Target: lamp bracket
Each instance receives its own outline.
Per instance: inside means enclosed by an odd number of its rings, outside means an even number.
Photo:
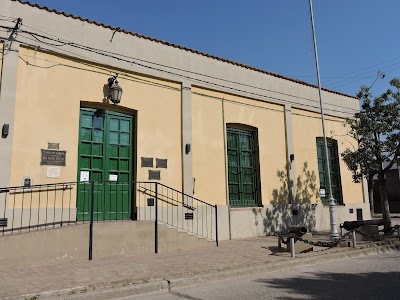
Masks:
[[[108,79],[108,87],[110,88],[114,82],[118,83],[117,79],[118,75],[118,73],[115,73],[117,74],[109,78]]]

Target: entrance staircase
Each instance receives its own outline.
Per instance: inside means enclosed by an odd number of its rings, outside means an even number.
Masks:
[[[74,182],[18,187],[0,188],[0,246],[1,268],[71,260],[95,259],[119,255],[143,255],[162,252],[218,246],[217,223],[217,207],[185,194],[160,183],[150,182],[133,182],[125,183],[104,181],[102,182]],[[129,208],[123,207],[114,207],[109,216],[95,213],[99,209],[96,205],[112,208],[113,197],[98,193],[104,189],[104,185],[112,185],[111,191],[119,185],[131,188],[132,201]],[[91,196],[82,205],[89,210],[80,221],[77,217],[77,190],[88,189]],[[123,217],[128,210],[130,217]]]

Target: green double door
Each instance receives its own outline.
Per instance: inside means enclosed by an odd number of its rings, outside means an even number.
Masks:
[[[94,202],[93,208],[94,214],[94,220],[114,220],[129,219],[131,215],[132,203],[132,183],[133,177],[132,173],[133,167],[132,155],[133,151],[133,116],[99,109],[94,109],[82,108],[80,112],[80,124],[78,166],[77,211],[77,220],[90,220],[90,214],[92,187]],[[89,183],[93,180],[93,184]]]

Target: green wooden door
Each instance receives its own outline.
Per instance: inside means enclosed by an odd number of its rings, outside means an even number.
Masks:
[[[249,130],[238,128],[227,128],[227,141],[228,163],[228,175],[229,203],[233,206],[258,206],[258,157],[257,136],[255,130]]]
[[[94,181],[94,220],[114,220],[129,219],[132,205],[131,200],[131,194],[132,169],[133,165],[132,161],[133,117],[128,115],[103,110],[89,109],[81,109],[80,118],[80,132],[78,166],[78,182],[85,178]],[[78,186],[77,209],[77,220],[89,220],[91,190],[91,184],[82,182]]]

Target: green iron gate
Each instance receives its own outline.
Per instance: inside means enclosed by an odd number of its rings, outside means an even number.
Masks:
[[[129,219],[131,215],[132,203],[131,198],[132,192],[130,183],[133,179],[132,173],[133,167],[132,155],[133,151],[133,116],[99,109],[94,109],[82,108],[80,112],[80,124],[78,166],[78,181],[81,181],[78,187],[77,204],[77,220],[90,220],[90,209],[91,185],[84,181],[97,181],[93,183],[94,207],[94,219],[99,220],[114,220]]]

